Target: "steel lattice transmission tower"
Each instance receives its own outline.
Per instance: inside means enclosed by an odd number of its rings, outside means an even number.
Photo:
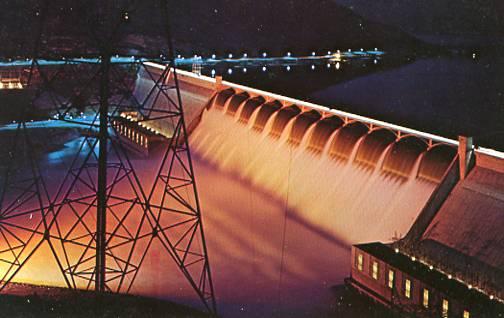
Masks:
[[[114,58],[122,24],[131,17],[124,8],[116,20],[115,10],[108,3],[99,5],[86,17],[91,27],[89,31],[98,55],[81,58],[76,53],[59,55],[59,65],[48,67],[43,62],[52,56],[41,56],[47,12],[51,9],[47,0],[39,12],[39,31],[31,61],[28,85],[36,90],[32,104],[23,111],[23,115],[15,128],[0,186],[0,291],[5,289],[29,263],[38,251],[45,248],[54,260],[65,286],[69,288],[126,293],[130,291],[154,242],[159,242],[162,249],[175,263],[210,313],[216,314],[216,305],[198,195],[188,142],[187,130],[174,60],[174,53],[169,26],[166,26],[167,52],[161,56],[166,59],[164,69],[155,68],[147,62],[152,56],[137,56],[134,62]],[[64,162],[60,178],[48,176],[40,166],[33,144],[34,135],[29,128],[29,113],[41,105],[51,109],[55,122],[77,127],[81,133],[78,148],[71,161]],[[162,127],[163,132],[154,136],[162,145],[159,166],[150,174],[140,171],[129,153],[130,143],[147,148],[153,131]],[[149,75],[153,84],[140,99],[134,93],[134,77],[139,71]],[[88,120],[75,119],[70,114],[80,108],[88,114]],[[160,0],[164,21],[168,20],[168,4]],[[123,1],[129,6],[135,1]]]

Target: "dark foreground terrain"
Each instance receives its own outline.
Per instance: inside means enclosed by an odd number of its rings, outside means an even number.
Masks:
[[[334,317],[341,318],[397,318],[402,317],[400,313],[395,313],[381,305],[372,301],[368,298],[360,294],[353,289],[345,285],[340,285],[332,287],[332,291],[335,297],[335,300],[333,306]]]
[[[91,317],[95,318],[116,317],[124,318],[143,317],[182,317],[187,318],[208,317],[208,315],[194,309],[181,305],[166,301],[142,297],[127,295],[107,294],[98,296],[91,292],[80,291],[76,292],[61,288],[36,286],[21,284],[16,284],[9,287],[6,294],[0,295],[0,312],[2,317],[17,318],[30,318],[34,317],[41,318],[67,318]]]

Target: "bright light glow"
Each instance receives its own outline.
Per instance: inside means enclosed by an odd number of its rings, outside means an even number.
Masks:
[[[374,51],[378,51],[378,48],[374,48]]]
[[[338,61],[335,66],[338,71],[340,68],[340,64]]]
[[[265,52],[263,52],[262,55],[264,58],[267,57],[267,53]]]
[[[230,67],[227,72],[228,74],[232,74],[233,72],[233,71]]]
[[[348,49],[348,52],[351,52],[351,49]]]
[[[291,69],[292,68],[288,65],[286,68],[287,71],[290,71]]]
[[[399,253],[399,249],[397,248],[395,248],[395,253]]]
[[[463,318],[470,318],[470,314],[469,311],[465,310],[464,310],[463,314]]]
[[[431,264],[429,267],[430,270],[433,270],[434,268]]]
[[[442,305],[442,317],[444,318],[448,318],[449,307],[449,303],[448,300],[444,299],[443,298]]]
[[[416,261],[416,257],[412,256],[411,259],[412,261]]]
[[[428,289],[424,289],[423,292],[423,304],[424,308],[428,308],[429,306],[429,291]]]
[[[247,58],[248,56],[247,52],[246,54],[245,52],[243,55],[244,58]]]
[[[216,70],[214,69],[211,70],[211,75],[214,76],[215,76],[216,72]]]
[[[473,286],[470,284],[468,285],[468,289],[472,289]]]
[[[291,52],[287,52],[287,56],[290,57],[291,56]]]
[[[372,275],[373,279],[378,280],[379,274],[379,265],[377,261],[373,261],[372,268]]]
[[[452,279],[452,275],[450,273],[448,276],[448,279]]]
[[[331,64],[329,63],[327,63],[327,68],[330,68],[331,66]]]
[[[363,256],[362,254],[358,254],[357,263],[357,267],[359,271],[362,271],[363,269]]]
[[[243,73],[247,73],[247,68],[243,68]]]
[[[376,64],[378,63],[378,60],[376,59],[374,59],[373,63]]]
[[[215,53],[214,55],[213,53],[211,57],[213,58],[211,59],[213,59],[217,58],[216,57]]]
[[[330,55],[333,53],[330,51],[328,51],[327,54]]]
[[[228,56],[229,58],[233,58],[233,54],[230,53]]]
[[[394,284],[394,280],[395,272],[393,270],[389,269],[388,276],[388,287],[392,289]]]
[[[411,280],[407,279],[405,281],[405,289],[404,294],[406,298],[411,298]]]
[[[0,82],[0,89],[23,89],[23,86],[18,78],[13,81],[5,82]]]
[[[314,70],[315,70],[315,65],[311,65],[311,69]]]
[[[316,56],[316,52],[312,52],[312,56]]]
[[[263,66],[262,69],[263,73],[264,72],[267,70],[266,66]]]

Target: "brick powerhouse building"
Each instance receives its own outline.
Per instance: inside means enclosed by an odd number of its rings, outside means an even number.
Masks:
[[[504,317],[504,155],[496,153],[491,154],[481,151],[474,151],[470,139],[461,139],[459,150],[459,154],[404,239],[390,244],[374,243],[353,245],[351,275],[347,282],[361,293],[390,308],[414,317],[451,317],[455,318]]]

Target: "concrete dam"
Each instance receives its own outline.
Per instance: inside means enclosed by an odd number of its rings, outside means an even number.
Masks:
[[[191,131],[190,142],[209,240],[209,253],[215,272],[216,293],[224,314],[248,313],[251,317],[269,315],[275,313],[307,315],[321,314],[330,298],[329,287],[342,283],[349,270],[351,244],[374,241],[390,242],[405,236],[456,157],[456,141],[262,91],[182,71],[177,71],[187,123]],[[152,78],[145,72],[138,74],[135,96],[141,101],[153,86]],[[154,282],[146,292],[167,295],[162,283]],[[156,128],[169,136],[171,128],[168,121],[165,126]],[[150,72],[161,71],[161,66],[149,64]],[[282,307],[290,309],[283,313]]]

